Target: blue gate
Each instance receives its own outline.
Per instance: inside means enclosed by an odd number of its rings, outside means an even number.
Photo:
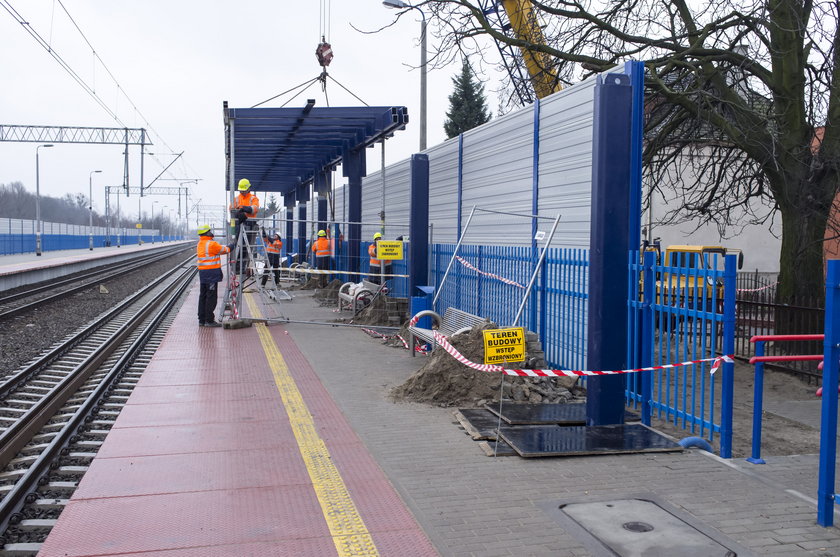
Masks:
[[[629,319],[628,352],[630,365],[635,368],[706,360],[690,365],[631,374],[627,376],[626,398],[629,406],[640,409],[643,424],[650,425],[653,417],[711,441],[719,437],[720,457],[731,458],[733,385],[734,363],[725,361],[717,373],[712,373],[713,359],[723,355],[732,356],[734,348],[735,303],[737,256],[731,255],[721,258],[716,254],[676,253],[673,261],[657,264],[654,252],[645,252],[642,263],[638,251],[630,255],[630,281],[628,288]],[[693,256],[702,257],[704,261],[693,260]]]

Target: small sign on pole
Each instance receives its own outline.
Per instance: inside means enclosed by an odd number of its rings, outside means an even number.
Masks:
[[[524,328],[518,327],[519,328],[496,329],[483,330],[484,342],[484,364],[495,364],[521,362],[525,360],[525,339]]]
[[[137,229],[142,229],[142,223],[138,223],[135,225]]]
[[[403,241],[385,241],[379,240],[377,243],[377,259],[384,260],[403,260]]]

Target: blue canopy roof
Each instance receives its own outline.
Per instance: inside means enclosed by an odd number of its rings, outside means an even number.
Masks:
[[[317,174],[334,169],[342,160],[346,153],[369,146],[390,136],[397,130],[404,129],[408,119],[407,109],[403,107],[338,107],[314,108],[314,101],[301,108],[228,108],[225,102],[226,152],[233,167],[233,184],[242,178],[248,178],[254,190],[287,194],[304,184],[311,182]]]

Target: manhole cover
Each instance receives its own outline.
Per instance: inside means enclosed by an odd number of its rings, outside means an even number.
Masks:
[[[620,557],[672,557],[676,555],[683,557],[734,557],[736,553],[683,520],[651,501],[639,499],[625,499],[597,502],[571,503],[561,506],[562,512]]]
[[[654,527],[649,524],[642,522],[628,522],[623,524],[623,528],[632,532],[638,532],[640,533],[654,531]]]

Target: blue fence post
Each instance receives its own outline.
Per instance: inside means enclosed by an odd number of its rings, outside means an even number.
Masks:
[[[825,528],[834,524],[836,448],[838,392],[838,364],[840,364],[840,309],[840,260],[828,260],[827,265],[827,273],[825,303],[824,349],[820,438],[820,450],[817,523]]]
[[[737,268],[737,255],[727,255],[725,259],[724,282],[723,333],[722,349],[724,355],[730,356],[734,355],[735,307]],[[731,453],[733,426],[733,408],[734,362],[724,362],[722,366],[722,374],[720,452],[721,458],[731,458]]]
[[[641,367],[651,367],[653,363],[652,352],[654,328],[654,300],[656,285],[654,267],[656,263],[656,253],[647,250],[644,254],[643,283],[643,302],[641,325],[641,352],[639,361]],[[642,397],[641,416],[642,424],[651,426],[653,390],[653,371],[642,372],[641,393]]]
[[[764,368],[764,362],[756,362],[754,373],[754,407],[753,416],[752,447],[751,456],[745,460],[754,464],[765,464],[766,462],[760,458],[762,427],[763,405],[763,390]],[[764,356],[765,341],[757,341],[755,347],[755,356],[758,357]]]

